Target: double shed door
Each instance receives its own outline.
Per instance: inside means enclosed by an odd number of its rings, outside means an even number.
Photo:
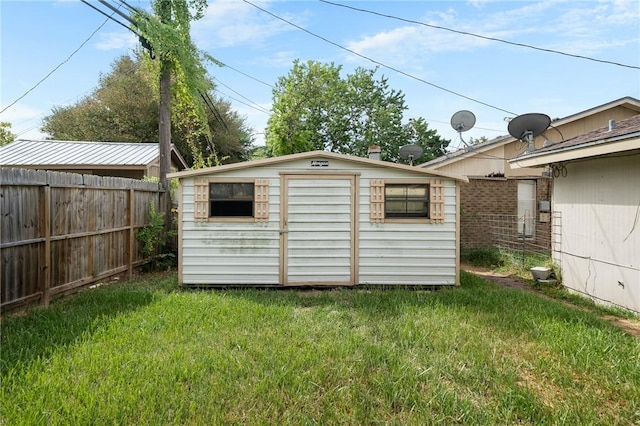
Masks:
[[[358,182],[357,175],[303,175],[287,174],[282,176],[281,239],[281,282],[285,285],[354,285],[357,280],[356,244],[357,238],[357,192]]]

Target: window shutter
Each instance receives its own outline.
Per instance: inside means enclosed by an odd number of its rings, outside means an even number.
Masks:
[[[444,223],[444,182],[441,180],[432,180],[430,184],[430,205],[431,215],[430,219],[435,223]]]
[[[194,222],[206,222],[208,218],[209,185],[207,179],[196,179],[194,186]]]
[[[377,179],[371,179],[370,182],[370,222],[375,223],[383,223],[385,214],[384,213],[384,181]]]
[[[269,221],[269,179],[257,179],[254,186],[255,190],[254,197],[255,207],[254,216],[257,221]]]

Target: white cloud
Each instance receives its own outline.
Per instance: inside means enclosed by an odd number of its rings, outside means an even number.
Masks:
[[[138,45],[139,41],[137,36],[130,32],[111,32],[107,33],[100,33],[100,41],[96,45],[97,49],[106,51],[110,50],[133,49]]]
[[[215,0],[210,3],[205,15],[201,20],[194,22],[192,29],[192,34],[195,42],[199,47],[204,49],[232,47],[246,44],[259,45],[271,37],[280,33],[293,30],[292,27],[272,17],[244,2],[224,0]],[[269,1],[253,1],[257,6],[268,9]],[[278,14],[284,18],[295,22],[296,18],[280,13]]]
[[[609,47],[624,46],[638,42],[638,37],[621,35],[615,31],[617,25],[635,25],[637,35],[637,23],[640,18],[640,11],[635,0],[602,0],[598,2],[577,3],[573,1],[558,0],[524,4],[515,8],[491,13],[485,12],[473,13],[471,18],[462,18],[458,12],[451,10],[428,13],[416,20],[427,24],[482,36],[584,55],[593,55]],[[362,36],[345,44],[350,50],[392,66],[411,67],[417,69],[438,54],[508,46],[498,42],[421,25],[404,23],[396,28]],[[488,0],[470,0],[469,5],[475,7],[486,5]]]
[[[45,135],[39,131],[41,124],[41,119],[45,116],[46,112],[23,103],[19,102],[12,106],[0,115],[0,122],[7,122],[11,123],[11,127],[10,131],[18,137],[16,138],[29,139],[43,139]],[[1,109],[5,107],[3,104]]]

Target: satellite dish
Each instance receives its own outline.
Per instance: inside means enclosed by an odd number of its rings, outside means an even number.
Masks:
[[[508,131],[510,135],[517,139],[523,140],[528,137],[535,138],[541,134],[549,127],[551,120],[549,116],[539,113],[528,113],[516,117],[509,122],[508,127]]]
[[[475,115],[470,111],[466,110],[462,110],[453,114],[451,121],[451,125],[453,129],[457,131],[461,140],[468,149],[469,146],[464,140],[461,133],[469,130],[475,125],[476,119]]]
[[[451,127],[458,132],[464,132],[469,130],[475,125],[476,119],[475,115],[470,111],[466,110],[462,110],[457,112],[452,116],[451,121]]]
[[[411,166],[413,164],[413,160],[421,156],[423,152],[423,148],[417,145],[413,144],[402,145],[399,150],[399,154],[404,160],[408,160]]]
[[[535,151],[534,139],[545,131],[549,127],[551,120],[549,116],[539,113],[528,113],[516,117],[509,122],[508,127],[509,134],[515,138],[520,140],[528,144],[526,151],[528,153]]]

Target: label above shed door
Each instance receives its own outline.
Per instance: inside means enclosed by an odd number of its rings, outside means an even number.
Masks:
[[[311,160],[310,162],[310,166],[313,167],[329,167],[329,161],[327,160]]]

